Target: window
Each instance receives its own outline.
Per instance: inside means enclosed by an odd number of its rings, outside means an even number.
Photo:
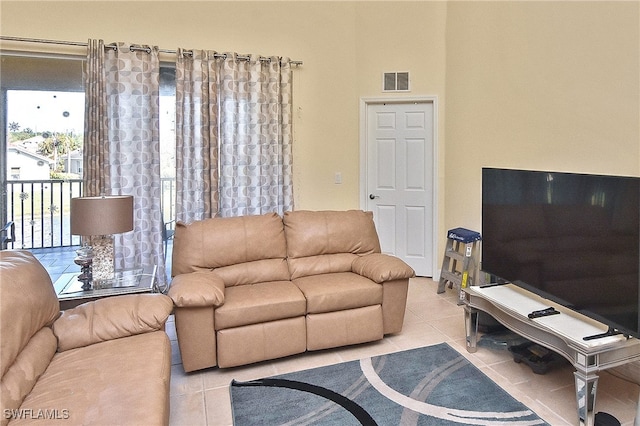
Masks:
[[[0,226],[10,220],[16,222],[17,242],[10,248],[28,248],[66,246],[79,244],[78,237],[69,235],[69,198],[81,195],[81,182],[83,170],[82,153],[84,126],[84,94],[83,71],[85,56],[42,55],[3,53],[0,57],[0,110],[0,174],[0,188],[6,188],[7,197],[0,197]],[[160,73],[160,118],[161,174],[163,189],[162,204],[165,223],[174,218],[175,190],[175,69],[173,65],[162,63]],[[52,180],[48,184],[33,183],[33,181]]]
[[[84,99],[82,76],[83,57],[6,54],[1,55],[0,104],[3,111],[0,128],[0,182],[7,195],[0,198],[0,225],[13,220],[16,230],[16,240],[9,248],[31,248],[79,245],[79,237],[70,235],[69,224],[70,198],[81,194],[80,176],[76,171],[82,167],[81,149],[83,137]]]
[[[82,77],[83,61],[81,57],[63,56],[1,55],[1,73],[2,105],[6,113],[3,118],[3,124],[0,128],[0,135],[2,152],[7,152],[8,148],[15,147],[42,157],[40,161],[48,159],[55,162],[51,172],[58,173],[69,173],[72,164],[81,169],[81,164],[75,164],[82,159],[81,155],[74,155],[74,151],[81,152],[84,124],[84,91]],[[20,166],[16,164],[3,164],[3,169]]]
[[[22,179],[79,179],[83,178],[77,171],[82,169],[82,149],[84,122],[84,92],[77,92],[34,90],[8,90],[6,94],[7,116],[7,149],[15,148],[33,154],[32,161],[39,166],[45,165],[45,160],[36,158],[38,156],[45,157],[53,162],[50,175],[25,174]],[[17,167],[11,161],[15,158],[8,154],[7,159],[8,167]]]
[[[160,69],[159,127],[160,135],[160,150],[162,193],[162,210],[163,220],[168,226],[172,226],[175,215],[175,189],[176,167],[175,151],[176,139],[175,135],[176,99],[175,64],[170,64],[162,63]]]

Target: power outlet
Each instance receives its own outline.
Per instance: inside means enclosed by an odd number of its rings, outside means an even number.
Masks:
[[[334,179],[334,183],[337,184],[342,184],[342,176],[341,172],[335,172]]]

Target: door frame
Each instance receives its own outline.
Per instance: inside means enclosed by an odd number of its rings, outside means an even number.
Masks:
[[[431,154],[425,150],[425,155],[432,154],[432,180],[433,184],[432,193],[432,240],[431,242],[433,250],[432,268],[434,280],[438,280],[440,272],[440,265],[437,264],[438,232],[438,152],[438,96],[404,96],[402,97],[364,97],[360,99],[360,186],[360,208],[365,211],[367,204],[368,146],[368,114],[369,106],[383,104],[397,104],[430,103],[433,105],[433,114],[432,118],[433,128],[432,132],[433,146]]]

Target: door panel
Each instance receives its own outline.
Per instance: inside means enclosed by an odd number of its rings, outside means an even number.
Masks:
[[[367,104],[366,116],[367,120],[366,138],[367,162],[366,160],[367,209],[373,211],[383,253],[391,254],[399,257],[413,267],[418,276],[433,276],[433,149],[433,102],[412,102],[410,103],[386,103]]]
[[[396,246],[396,237],[397,231],[395,224],[396,211],[395,206],[377,205],[374,214],[374,218],[379,236],[382,252],[388,254],[395,254],[388,249]],[[384,227],[377,226],[378,223],[384,223]]]

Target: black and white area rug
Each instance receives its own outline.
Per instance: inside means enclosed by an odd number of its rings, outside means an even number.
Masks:
[[[511,396],[449,345],[445,343],[436,345],[282,375],[246,382],[233,381],[230,387],[234,426],[271,425],[509,425],[537,425],[546,424],[536,414]]]

